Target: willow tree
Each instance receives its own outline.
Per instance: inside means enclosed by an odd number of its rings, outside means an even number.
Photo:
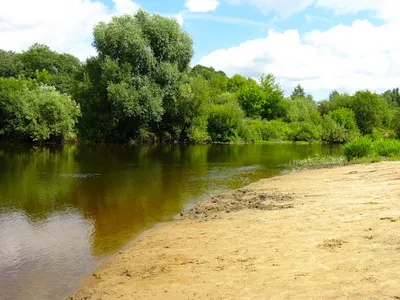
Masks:
[[[113,140],[124,140],[141,137],[145,137],[150,133],[157,131],[162,119],[168,116],[173,117],[176,110],[176,97],[193,54],[192,40],[190,36],[184,32],[176,21],[156,14],[151,15],[142,10],[135,15],[127,15],[115,17],[108,23],[100,23],[94,27],[94,45],[99,55],[86,61],[85,69],[80,79],[76,97],[80,102],[82,109],[81,134],[90,139]]]

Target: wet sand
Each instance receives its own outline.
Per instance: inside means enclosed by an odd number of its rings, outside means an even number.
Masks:
[[[147,231],[109,259],[85,281],[83,288],[74,295],[74,299],[309,299],[400,299],[400,162],[383,162],[374,164],[356,165],[327,169],[307,170],[259,181],[237,191],[216,197],[182,214],[182,220],[159,225]]]

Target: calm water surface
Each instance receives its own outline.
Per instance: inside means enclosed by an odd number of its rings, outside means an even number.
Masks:
[[[117,146],[74,146],[43,148],[0,145],[0,299],[64,299],[79,287],[82,279],[95,268],[102,258],[118,249],[144,229],[158,222],[168,220],[186,206],[195,203],[213,194],[244,186],[259,179],[276,175],[284,170],[284,165],[295,159],[300,159],[316,154],[338,154],[341,148],[324,145],[305,145],[284,144],[280,145],[219,145],[131,147]]]

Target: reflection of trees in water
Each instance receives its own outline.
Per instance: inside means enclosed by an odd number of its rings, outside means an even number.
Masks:
[[[300,159],[315,153],[325,153],[331,151],[326,146],[316,145],[300,145],[285,144],[279,145],[163,145],[144,147],[110,146],[73,146],[31,149],[4,147],[0,153],[0,208],[6,209],[21,210],[33,220],[46,218],[50,213],[72,207],[78,209],[85,218],[91,219],[95,226],[92,238],[92,251],[96,256],[115,250],[144,228],[159,221],[165,220],[180,210],[185,200],[198,197],[212,190],[235,188],[241,185],[276,173],[278,166],[294,159]],[[243,166],[265,166],[258,169],[243,168]]]
[[[75,146],[61,148],[57,147],[51,148],[28,148],[22,147],[7,147],[2,150],[0,154],[0,207],[5,207],[23,211],[33,219],[42,219],[47,217],[50,212],[57,210],[64,205],[68,205],[68,201],[65,201],[65,197],[69,192],[73,179],[67,177],[61,178],[62,174],[75,174],[79,173],[79,165],[74,161]]]

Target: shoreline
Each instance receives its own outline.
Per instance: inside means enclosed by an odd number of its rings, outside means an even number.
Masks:
[[[86,278],[81,289],[71,299],[103,299],[121,297],[131,299],[237,299],[267,297],[280,298],[339,298],[343,297],[362,298],[374,296],[393,298],[399,296],[400,268],[396,262],[400,262],[399,247],[389,248],[386,241],[394,242],[390,232],[399,229],[400,213],[397,209],[396,199],[400,199],[400,162],[382,162],[373,164],[343,166],[325,169],[302,170],[258,181],[236,191],[214,197],[183,213],[183,219],[154,225],[101,262],[94,274]],[[381,256],[386,259],[385,267],[373,263]]]

